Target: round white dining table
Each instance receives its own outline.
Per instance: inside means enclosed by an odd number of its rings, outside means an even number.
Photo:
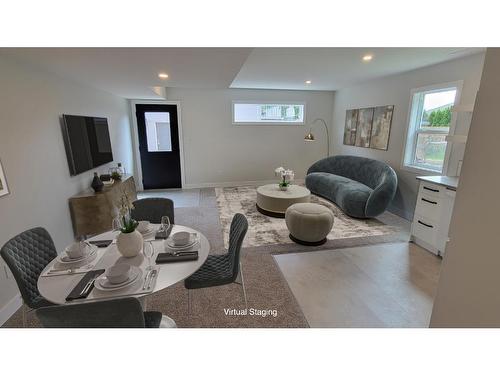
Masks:
[[[201,233],[191,228],[179,225],[173,225],[170,236],[179,231],[187,231],[198,234],[199,242],[192,250],[198,250],[198,259],[195,261],[190,261],[159,264],[155,265],[156,256],[161,252],[171,252],[165,245],[165,240],[155,240],[153,233],[150,238],[145,237],[145,242],[150,241],[154,248],[154,254],[151,259],[151,264],[159,268],[158,274],[154,288],[151,293],[143,294],[137,294],[133,297],[140,298],[168,287],[188,277],[199,269],[207,258],[210,250],[210,245],[208,239]],[[70,304],[91,302],[92,299],[87,300],[83,299],[76,300],[69,302],[65,301],[67,296],[85,275],[85,273],[76,273],[74,274],[63,274],[51,276],[40,276],[37,284],[40,294],[49,301],[55,304]],[[117,248],[115,239],[118,233],[109,231],[88,239],[88,241],[109,240],[114,240],[107,248],[99,248],[98,251],[103,253],[96,265],[88,270],[106,269],[112,266],[116,263],[125,263],[139,267],[143,270],[150,265],[148,259],[141,253],[133,258],[126,258],[122,257]],[[53,264],[59,260],[56,258],[47,265],[42,274],[53,266]],[[121,297],[114,292],[110,299]],[[159,225],[153,224],[156,230],[159,229]]]

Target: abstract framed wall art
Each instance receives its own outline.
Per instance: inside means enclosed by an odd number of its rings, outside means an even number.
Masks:
[[[374,111],[374,107],[370,108],[365,108],[359,109],[357,126],[356,135],[355,146],[362,147],[366,147],[364,148],[370,147],[370,141],[372,124]]]
[[[6,179],[5,176],[2,165],[1,160],[0,161],[0,197],[5,195],[9,194],[9,192]]]
[[[352,109],[346,111],[346,115],[345,124],[343,144],[346,145],[355,145],[358,116],[358,109]]]
[[[393,104],[388,106],[379,106],[374,108],[373,123],[371,133],[370,148],[387,151],[388,147],[390,132],[394,108]]]

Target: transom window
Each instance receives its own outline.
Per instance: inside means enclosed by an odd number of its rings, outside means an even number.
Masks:
[[[453,107],[459,97],[459,91],[461,87],[461,83],[453,83],[428,87],[412,90],[408,128],[404,159],[404,167],[442,173],[448,157],[447,148],[447,136],[451,134],[454,130],[452,113]]]
[[[304,124],[305,110],[305,103],[261,103],[239,102],[233,102],[233,123],[238,125],[251,124],[288,124],[299,125]]]

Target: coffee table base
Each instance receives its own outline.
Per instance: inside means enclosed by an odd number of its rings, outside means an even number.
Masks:
[[[313,242],[304,241],[296,238],[291,234],[289,234],[290,239],[295,242],[301,245],[308,246],[319,246],[324,244],[327,242],[327,238],[326,237],[323,239],[319,241]]]
[[[256,207],[259,212],[267,216],[279,218],[285,218],[285,213],[281,213],[277,212],[269,211],[262,208],[257,204],[256,203]]]

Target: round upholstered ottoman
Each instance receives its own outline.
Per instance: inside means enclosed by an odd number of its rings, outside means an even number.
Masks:
[[[331,231],[334,221],[334,216],[331,210],[324,206],[313,203],[298,203],[290,206],[285,213],[285,218],[286,224],[290,233],[290,237],[293,241],[303,245],[314,246],[320,245],[325,243],[327,234]]]

